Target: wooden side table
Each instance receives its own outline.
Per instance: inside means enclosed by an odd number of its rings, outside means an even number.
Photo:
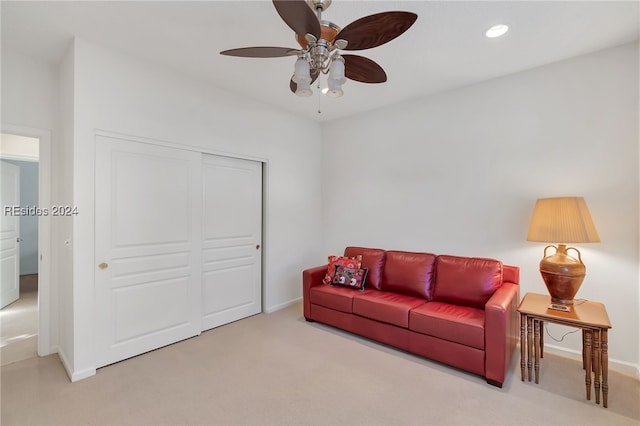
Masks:
[[[525,381],[525,368],[526,366],[528,382],[532,380],[532,366],[535,373],[535,384],[539,383],[539,365],[540,359],[543,355],[543,326],[545,321],[582,329],[583,345],[583,367],[585,371],[586,399],[591,400],[591,380],[593,371],[596,404],[600,404],[600,389],[602,389],[603,403],[604,408],[608,407],[608,329],[612,328],[605,307],[602,303],[587,301],[576,301],[571,312],[565,312],[548,308],[551,302],[550,295],[532,293],[527,293],[522,300],[518,308],[520,316],[521,337],[520,341],[521,351],[521,380]]]

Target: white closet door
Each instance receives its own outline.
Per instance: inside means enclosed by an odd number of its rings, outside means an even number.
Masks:
[[[95,236],[96,334],[95,338],[97,367],[102,366],[199,334],[201,330],[201,246],[202,182],[200,153],[105,137],[97,137],[96,150]]]
[[[0,309],[15,301],[19,298],[19,270],[20,266],[19,231],[20,220],[19,211],[14,212],[13,207],[20,207],[20,169],[16,165],[1,161],[0,165],[1,185],[1,203],[3,211],[0,217]]]
[[[204,331],[261,312],[261,277],[262,189],[262,164],[258,162],[203,154],[203,187],[204,193],[203,218],[203,264],[202,268],[203,296],[202,304],[203,308],[202,327]]]

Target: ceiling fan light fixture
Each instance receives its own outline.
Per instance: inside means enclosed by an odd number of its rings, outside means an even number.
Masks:
[[[508,25],[504,24],[498,24],[493,26],[486,30],[485,35],[486,37],[490,38],[494,38],[499,37],[507,33],[509,29]]]
[[[299,85],[304,84],[310,85],[311,80],[310,69],[310,65],[308,61],[303,57],[299,57],[295,64],[294,70],[294,74],[292,80]]]
[[[343,85],[346,81],[345,72],[345,64],[344,60],[340,55],[336,55],[333,59],[331,64],[328,78],[329,82],[334,81],[339,85]]]
[[[328,87],[326,91],[326,96],[335,98],[343,96],[344,93],[341,87],[343,83],[341,83],[337,80],[327,79]]]
[[[388,80],[381,66],[366,57],[352,54],[341,56],[339,50],[363,50],[378,47],[400,36],[414,24],[418,16],[414,12],[396,11],[380,12],[360,18],[342,28],[331,22],[322,19],[322,12],[328,8],[333,0],[272,0],[274,7],[286,25],[292,30],[301,49],[266,46],[257,46],[224,50],[219,54],[241,57],[270,58],[297,55],[293,76],[289,83],[290,90],[299,96],[308,96],[312,95],[310,86],[322,74],[328,75],[330,82],[330,96],[338,97],[343,95],[341,86],[349,79],[364,83],[382,83]]]
[[[296,83],[297,85],[296,89],[295,94],[296,95],[300,97],[310,97],[313,93],[310,86],[311,82],[311,78],[307,79],[309,80],[306,80]]]

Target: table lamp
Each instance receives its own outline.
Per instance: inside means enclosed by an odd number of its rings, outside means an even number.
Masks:
[[[558,244],[545,246],[544,256],[540,263],[540,272],[551,297],[550,308],[570,312],[574,302],[573,300],[581,285],[586,272],[586,267],[582,261],[580,252],[575,247],[567,247],[566,243],[580,243],[599,242],[600,240],[585,201],[583,197],[557,197],[537,199],[527,237],[527,241],[542,242],[548,242]],[[574,250],[577,254],[577,259],[568,255],[567,250]],[[555,253],[547,256],[547,250],[555,247]]]

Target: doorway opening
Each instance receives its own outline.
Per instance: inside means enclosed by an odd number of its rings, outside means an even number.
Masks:
[[[0,349],[2,366],[8,364],[37,356],[46,356],[56,351],[51,341],[50,307],[50,240],[51,230],[49,216],[41,213],[48,209],[50,202],[50,135],[48,131],[30,128],[3,125],[0,140],[0,158],[4,175],[17,170],[16,184],[11,189],[18,193],[13,204],[4,194],[6,186],[3,182],[3,202],[1,216],[3,228],[11,229],[13,222],[17,235],[10,236],[2,229],[3,244],[14,241],[18,258],[14,261],[5,251],[2,261],[11,268],[3,267],[1,286],[3,290],[2,305],[0,312]],[[3,291],[17,285],[17,291],[8,293]]]

